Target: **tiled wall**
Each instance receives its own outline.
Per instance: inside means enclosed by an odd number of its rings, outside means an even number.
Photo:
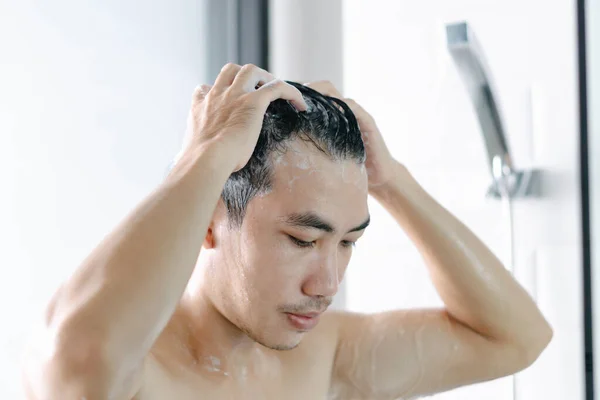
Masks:
[[[517,400],[583,399],[583,339],[582,335],[580,205],[579,200],[576,35],[575,3],[571,1],[508,0],[502,1],[483,0],[363,1],[349,0],[344,2],[344,78],[346,95],[359,101],[376,119],[394,155],[405,164],[438,201],[463,221],[502,259],[508,261],[506,217],[498,200],[485,199],[486,188],[491,182],[479,126],[463,85],[445,48],[444,24],[466,20],[473,28],[483,48],[497,89],[509,143],[518,167],[534,166],[544,171],[543,186],[545,198],[515,202],[514,208],[516,276],[537,300],[540,307],[554,327],[555,339],[536,364],[517,377]],[[375,311],[400,307],[438,306],[442,304],[432,285],[420,256],[409,240],[374,200],[371,205],[372,225],[357,247],[347,277],[347,307],[359,311]],[[502,400],[512,399],[511,378],[437,395],[436,399],[471,399]]]

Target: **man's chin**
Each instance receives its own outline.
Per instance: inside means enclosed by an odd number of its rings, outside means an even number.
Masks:
[[[289,337],[283,340],[279,339],[280,340],[261,341],[257,341],[258,343],[267,348],[278,351],[287,351],[292,350],[299,346],[304,335],[298,332],[294,332],[293,337]]]
[[[294,329],[290,329],[291,327],[283,325],[278,325],[276,328],[268,329],[261,331],[257,330],[243,329],[243,331],[248,337],[250,339],[262,346],[269,349],[280,351],[285,351],[292,350],[299,346],[304,337],[306,332],[299,331]]]
[[[270,347],[269,348],[273,350],[280,351],[287,351],[292,350],[298,347],[300,343],[300,341],[297,342],[292,344],[283,344],[277,345]]]

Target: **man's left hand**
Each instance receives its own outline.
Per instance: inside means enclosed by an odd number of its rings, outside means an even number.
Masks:
[[[331,82],[327,81],[316,81],[305,85],[327,96],[334,97],[344,101],[355,114],[362,136],[366,151],[366,165],[370,192],[390,182],[394,175],[394,170],[399,164],[391,155],[375,122],[372,116],[368,113],[357,103],[353,100],[348,98],[344,98]]]

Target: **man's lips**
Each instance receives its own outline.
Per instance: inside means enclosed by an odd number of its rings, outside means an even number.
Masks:
[[[320,316],[323,312],[311,312],[302,314],[292,313],[286,313],[288,320],[292,326],[297,329],[303,331],[307,331],[313,329],[317,325]]]
[[[289,313],[287,314],[295,315],[300,317],[309,318],[313,318],[318,316],[323,312],[310,312],[308,313]]]

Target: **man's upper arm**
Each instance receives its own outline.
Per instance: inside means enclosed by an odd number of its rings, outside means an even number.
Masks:
[[[426,395],[448,390],[461,386],[506,376],[526,367],[530,362],[517,347],[499,343],[484,337],[454,319],[444,310],[403,310],[370,315],[340,313],[336,315],[339,325],[339,338],[332,377],[332,398],[361,398],[394,399],[405,396]]]

